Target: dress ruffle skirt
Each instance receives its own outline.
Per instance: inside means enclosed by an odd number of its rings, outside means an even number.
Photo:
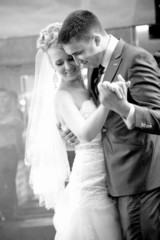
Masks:
[[[121,232],[120,227],[119,220],[116,208],[112,199],[108,196],[108,192],[106,186],[106,173],[102,150],[99,146],[95,149],[91,150],[87,149],[87,154],[85,149],[81,148],[76,152],[76,156],[72,172],[70,181],[56,207],[54,216],[53,221],[56,232],[55,240],[121,240]]]

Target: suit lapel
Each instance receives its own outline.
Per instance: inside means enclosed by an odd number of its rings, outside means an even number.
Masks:
[[[106,71],[105,73],[104,80],[106,80],[110,82],[112,81],[119,67],[122,60],[122,50],[125,43],[122,39],[120,39],[113,53],[110,61]]]
[[[110,61],[106,71],[105,74],[103,82],[105,80],[111,82],[113,79],[119,67],[122,60],[122,50],[124,46],[125,42],[121,39],[120,39],[113,53]],[[93,69],[91,68],[89,68],[88,71],[88,88],[94,101],[98,106],[99,102],[94,93],[92,90],[91,77]]]

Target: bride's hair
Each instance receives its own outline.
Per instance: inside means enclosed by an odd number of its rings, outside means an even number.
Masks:
[[[58,23],[55,23],[51,24],[44,29],[40,32],[40,35],[37,41],[37,49],[41,49],[41,50],[45,51],[51,47],[56,47],[54,46],[61,48],[61,46],[58,42],[58,35],[62,26],[62,24],[57,22]]]

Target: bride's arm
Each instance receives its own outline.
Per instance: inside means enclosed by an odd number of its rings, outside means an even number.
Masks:
[[[65,123],[70,130],[78,137],[78,139],[86,141],[90,141],[94,138],[95,138],[97,134],[101,131],[101,129],[105,122],[108,112],[108,110],[104,105],[100,104],[99,106],[88,119],[84,119],[79,110],[75,104],[73,99],[71,95],[67,92],[61,90],[57,92],[55,100],[55,107],[57,111],[58,115],[58,119],[60,117]]]

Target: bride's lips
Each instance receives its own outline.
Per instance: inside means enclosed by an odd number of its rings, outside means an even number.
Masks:
[[[76,68],[74,68],[74,69],[66,71],[65,74],[67,75],[71,75],[75,73],[76,72]]]

